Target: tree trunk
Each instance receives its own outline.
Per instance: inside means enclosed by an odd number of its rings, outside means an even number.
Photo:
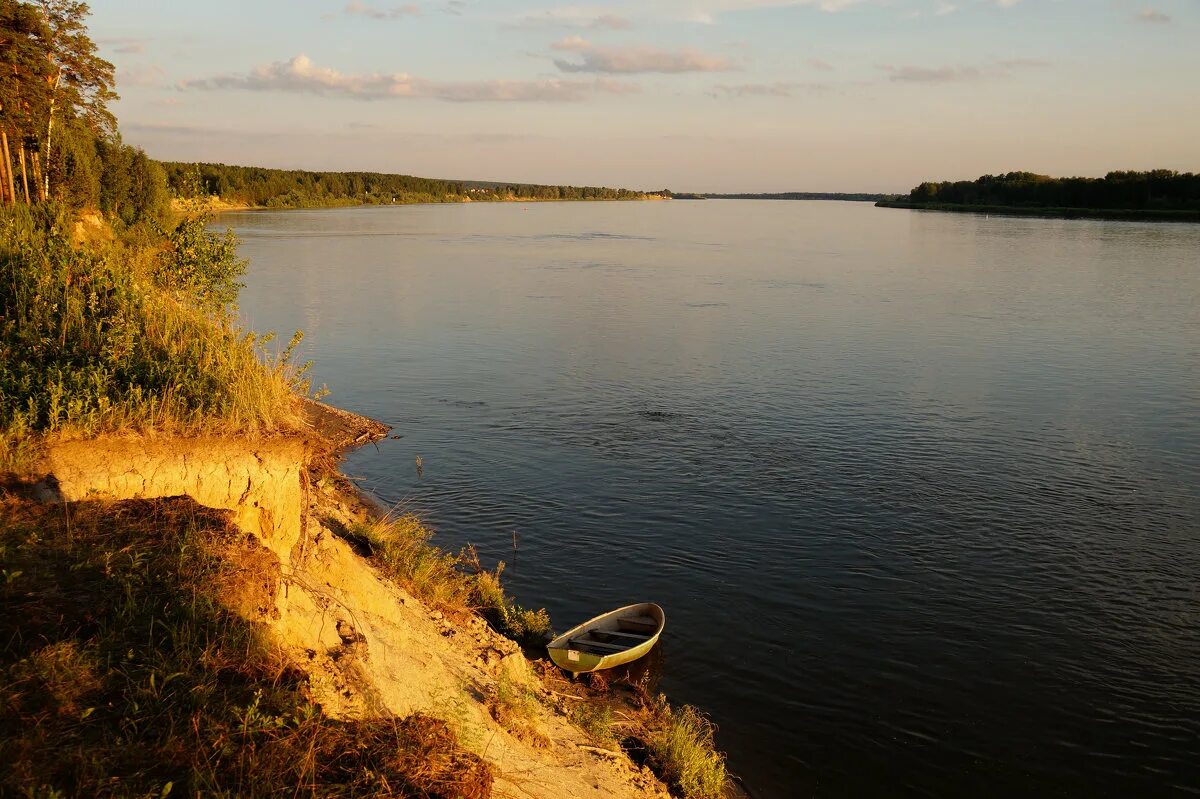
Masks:
[[[15,205],[17,198],[15,190],[15,186],[13,170],[13,164],[6,131],[0,130],[0,144],[2,144],[2,149],[4,162],[6,185],[10,205]]]
[[[62,74],[62,69],[60,68],[53,82],[50,96],[46,139],[44,151],[45,155],[45,163],[43,181],[42,200],[48,199],[50,192],[51,146],[54,121],[54,115],[56,104],[56,95],[61,82]]]
[[[46,138],[44,151],[45,155],[45,164],[43,175],[42,200],[48,199],[50,192],[51,139],[53,130],[54,112],[55,101],[51,99]]]
[[[20,163],[22,175],[22,184],[25,203],[29,206],[30,202],[29,184],[26,166],[25,144],[22,143],[19,153],[20,157]]]
[[[39,154],[36,150],[32,152],[32,158],[34,177],[39,193],[39,200],[44,201],[47,199],[44,188],[40,158]]]

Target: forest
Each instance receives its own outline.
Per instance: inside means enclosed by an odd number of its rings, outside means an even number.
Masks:
[[[9,206],[53,201],[72,209],[97,209],[117,224],[131,226],[163,215],[170,201],[162,168],[138,149],[123,144],[108,106],[116,97],[113,65],[99,56],[86,28],[87,5],[73,0],[38,0],[34,2],[0,1],[0,203]]]
[[[206,195],[219,198],[226,203],[268,208],[297,208],[360,204],[388,204],[520,200],[611,200],[646,199],[647,193],[624,189],[444,180],[369,172],[325,172],[273,169],[220,164],[167,162],[162,164],[170,189],[186,197],[197,179],[200,190]]]
[[[887,195],[867,193],[813,192],[785,192],[783,193],[761,193],[709,194],[697,195],[705,198],[718,199],[749,199],[772,200],[826,200],[841,201],[874,202],[884,199]]]
[[[925,182],[913,189],[900,204],[982,206],[1005,206],[1034,209],[1044,208],[1149,211],[1200,211],[1200,175],[1161,169],[1150,171],[1114,171],[1101,178],[1074,177],[1058,178],[1026,172],[1012,172],[1000,175],[985,175],[974,181],[942,182]]]

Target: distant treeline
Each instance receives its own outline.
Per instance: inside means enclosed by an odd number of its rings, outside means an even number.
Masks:
[[[1166,170],[1155,170],[1147,172],[1114,171],[1101,178],[1057,178],[1026,172],[1013,172],[1001,175],[986,175],[974,181],[942,182],[925,182],[913,189],[907,197],[899,199],[898,204],[1009,207],[1027,209],[1096,209],[1128,211],[1200,211],[1200,175]]]
[[[783,193],[754,193],[720,194],[707,193],[698,196],[703,198],[722,199],[793,200],[829,200],[875,202],[885,199],[892,195],[860,193],[797,192],[796,192],[787,192]]]
[[[392,204],[518,200],[617,200],[646,198],[647,193],[625,189],[440,180],[403,175],[366,172],[320,172],[236,166],[222,164],[166,162],[162,164],[170,187],[178,194],[201,193],[230,203],[269,208],[298,208],[358,204]]]

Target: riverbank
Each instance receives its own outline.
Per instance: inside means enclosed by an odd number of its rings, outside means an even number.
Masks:
[[[1200,211],[1178,210],[1156,210],[1038,207],[1023,207],[992,205],[964,205],[940,203],[918,203],[903,201],[882,200],[875,203],[876,207],[956,213],[1070,219],[1089,219],[1123,221],[1181,222],[1200,223]]]
[[[13,792],[36,783],[83,795],[116,778],[129,790],[165,795],[170,785],[266,796],[277,786],[313,783],[332,796],[406,786],[406,795],[483,797],[497,795],[606,797],[733,796],[707,722],[690,709],[675,710],[641,684],[567,680],[534,646],[527,650],[502,632],[497,618],[526,613],[504,596],[495,573],[429,546],[432,532],[412,517],[388,518],[335,469],[339,450],[382,439],[386,426],[310,402],[303,435],[242,439],[124,436],[42,444],[38,463],[0,482],[0,545],[3,663],[9,701],[0,712],[0,755],[10,767],[2,783]],[[60,584],[59,570],[69,567],[74,577]],[[128,633],[149,627],[149,638]]]
[[[303,367],[290,361],[300,333],[280,353],[266,350],[270,338],[239,329],[230,310],[244,269],[233,236],[211,232],[205,214],[186,215],[149,230],[115,230],[98,217],[43,206],[10,210],[0,221],[0,298],[10,317],[0,328],[0,728],[0,794],[145,795],[345,796],[390,793],[433,797],[560,796],[715,799],[726,792],[725,768],[706,719],[632,684],[626,694],[564,679],[541,660],[551,624],[544,611],[517,606],[500,585],[501,565],[487,571],[469,549],[455,556],[430,544],[433,532],[414,517],[390,518],[352,487],[336,468],[342,451],[384,439],[388,426],[311,401]]]

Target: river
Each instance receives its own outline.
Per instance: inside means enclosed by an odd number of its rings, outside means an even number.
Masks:
[[[384,502],[417,512],[434,525],[445,548],[475,543],[486,563],[507,560],[506,583],[523,604],[547,607],[559,630],[616,605],[654,599],[667,609],[662,688],[674,701],[696,704],[713,717],[732,767],[759,796],[1145,796],[1200,792],[1200,225],[1000,218],[892,210],[850,202],[713,201],[471,204],[225,214],[251,263],[240,305],[249,325],[286,336],[302,327],[315,381],[331,388],[330,402],[389,422],[402,437],[352,454],[345,469]]]

